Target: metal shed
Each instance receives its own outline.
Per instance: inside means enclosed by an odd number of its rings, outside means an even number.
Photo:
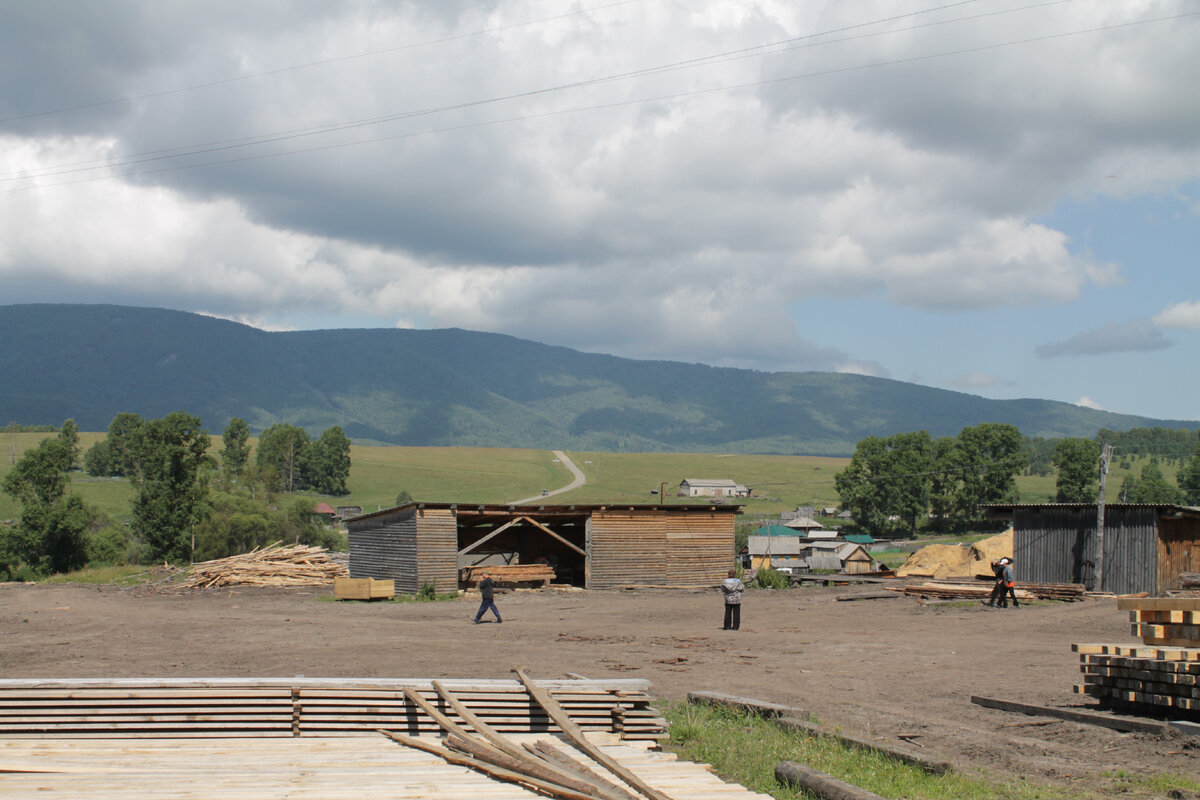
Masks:
[[[718,585],[734,564],[734,521],[741,507],[713,504],[536,506],[414,502],[347,520],[351,576],[394,580],[397,592],[413,592],[432,582],[440,593],[459,589],[459,570],[466,567],[545,563],[554,568],[558,582],[595,589],[629,585],[701,587]]]
[[[1102,585],[1095,586],[1098,509],[1097,504],[1020,504],[987,506],[990,517],[1011,519],[1014,531],[1013,551],[1016,570],[1020,580],[1041,583],[1081,583],[1093,590],[1125,594],[1144,592],[1159,594],[1180,587],[1180,573],[1200,572],[1200,508],[1171,505],[1115,504],[1105,504],[1104,546]]]

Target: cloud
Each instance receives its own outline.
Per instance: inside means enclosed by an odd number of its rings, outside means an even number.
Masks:
[[[1077,400],[1074,404],[1081,407],[1102,411],[1107,410],[1098,403],[1087,396],[1083,396]]]
[[[1188,300],[1173,305],[1153,317],[1153,323],[1160,328],[1177,329],[1200,330],[1200,302]]]
[[[148,14],[136,4],[112,4],[63,17],[44,4],[23,4],[0,33],[0,115],[0,292],[11,302],[80,299],[166,305],[284,329],[317,312],[405,325],[485,329],[596,351],[773,369],[845,369],[886,375],[887,367],[796,329],[786,309],[802,299],[878,299],[916,311],[973,310],[1063,304],[1124,279],[1118,267],[1075,252],[1065,233],[1038,221],[1062,196],[1117,191],[1132,194],[1200,178],[1200,97],[1177,81],[1191,66],[1198,25],[1192,18],[1010,47],[1005,42],[1170,14],[1179,2],[1144,7],[1082,2],[984,18],[963,8],[817,38],[811,35],[897,15],[890,4],[623,3],[567,16],[534,2],[373,4],[305,1],[279,10],[215,0],[203,7],[171,3]],[[1046,348],[1054,355],[1082,349],[1093,334]],[[1168,346],[1145,330],[1136,349]],[[1103,177],[1122,164],[1120,187]]]
[[[1142,319],[1123,323],[1108,323],[1102,327],[1082,332],[1065,341],[1048,343],[1037,346],[1034,351],[1039,358],[1046,359],[1068,356],[1088,356],[1124,352],[1145,352],[1166,349],[1172,345],[1153,324],[1150,320]]]

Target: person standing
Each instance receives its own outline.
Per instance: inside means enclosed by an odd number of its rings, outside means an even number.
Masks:
[[[991,566],[994,576],[994,584],[988,600],[984,604],[993,607],[997,607],[1001,599],[1007,591],[1005,584],[1004,573],[1004,558],[991,561]]]
[[[1019,608],[1019,604],[1015,592],[1015,582],[1012,567],[1013,560],[1008,558],[1004,558],[1000,560],[1003,566],[1002,575],[1002,590],[1000,594],[999,608],[1007,608],[1007,601],[1010,595],[1013,608]]]
[[[745,587],[742,581],[738,578],[734,569],[730,569],[727,578],[722,582],[721,586],[724,597],[724,625],[723,630],[738,630],[740,626],[740,612],[742,597]]]
[[[496,618],[496,623],[502,623],[502,619],[499,611],[494,602],[494,583],[489,572],[484,571],[479,586],[481,597],[481,604],[474,620],[475,625],[479,623],[484,613],[490,608]]]

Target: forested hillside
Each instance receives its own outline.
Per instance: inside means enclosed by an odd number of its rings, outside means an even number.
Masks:
[[[580,352],[499,335],[458,330],[339,330],[269,333],[236,323],[178,311],[101,305],[0,305],[0,367],[7,378],[0,387],[0,421],[56,425],[72,417],[82,430],[103,431],[118,412],[134,412],[153,419],[183,408],[199,416],[210,431],[221,431],[232,417],[244,418],[256,433],[280,421],[300,426],[315,434],[336,424],[357,442],[649,452],[717,452],[850,455],[861,438],[922,429],[939,438],[983,422],[1008,422],[1030,437],[1094,436],[1103,428],[1119,431],[1135,427],[1197,428],[1200,423],[1149,419],[1034,399],[1000,401],[891,380],[835,373],[770,373],[673,362],[641,361]]]

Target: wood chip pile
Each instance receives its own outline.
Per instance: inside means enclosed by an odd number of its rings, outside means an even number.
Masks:
[[[187,579],[181,584],[181,588],[197,589],[216,588],[238,585],[279,587],[292,586],[316,586],[330,584],[335,578],[349,575],[346,566],[331,559],[324,548],[304,545],[281,546],[277,544],[243,554],[192,565],[187,572]]]
[[[1013,532],[1011,529],[1003,533],[984,539],[969,546],[938,544],[929,545],[914,552],[904,564],[895,571],[898,577],[917,577],[937,579],[980,575],[989,576],[993,573],[990,566],[992,561],[1005,556],[1013,557]]]

